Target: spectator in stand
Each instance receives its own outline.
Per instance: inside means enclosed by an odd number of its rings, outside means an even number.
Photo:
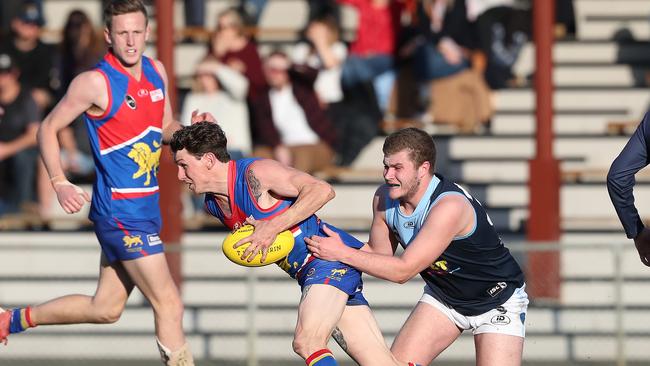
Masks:
[[[227,137],[228,145],[228,152],[233,159],[239,159],[251,155],[252,147],[248,108],[246,102],[246,97],[248,89],[248,80],[237,71],[212,59],[207,59],[197,65],[192,89],[185,97],[181,112],[181,122],[189,125],[195,111],[207,112],[214,116]],[[190,222],[200,226],[204,212],[203,196],[192,195],[193,215]]]
[[[240,0],[237,9],[239,13],[243,15],[245,19],[245,23],[252,26],[257,26],[262,15],[263,11],[267,4],[267,0]]]
[[[203,112],[207,112],[213,115],[223,130],[228,140],[228,152],[235,160],[251,154],[251,141],[248,110],[246,104],[246,97],[248,89],[248,81],[243,75],[228,66],[213,60],[205,60],[198,64],[195,75],[193,89],[186,95],[181,112],[181,121],[188,123],[192,120],[192,113],[197,110]]]
[[[241,73],[247,78],[249,85],[247,98],[249,102],[255,99],[259,93],[265,89],[266,85],[261,59],[258,53],[256,44],[247,37],[244,32],[244,24],[241,14],[234,8],[230,8],[218,14],[216,29],[211,39],[208,56],[213,56],[221,63],[225,64]]]
[[[205,0],[184,0],[184,12],[185,26],[189,28],[203,28],[205,24]]]
[[[18,81],[20,72],[17,65],[10,55],[6,53],[0,53],[0,214],[19,212],[35,202],[35,180],[38,155],[36,135],[41,117],[39,110],[29,90]]]
[[[566,36],[574,37],[576,34],[575,11],[574,10],[573,0],[556,0],[555,3],[556,15],[555,28],[555,32],[556,38],[561,39],[568,37]]]
[[[512,69],[523,47],[529,40],[530,28],[530,12],[526,9],[516,7],[516,0],[465,0],[468,20],[474,23],[477,46],[485,56],[484,76],[491,89],[499,89],[514,85],[518,82],[513,73]]]
[[[40,40],[41,28],[45,22],[38,4],[31,1],[26,1],[20,13],[11,22],[12,36],[0,45],[0,50],[9,54],[21,68],[20,77],[20,83],[27,88],[31,89],[32,95],[41,111],[46,111],[53,102],[54,91],[59,83],[53,61],[55,53],[54,49]]]
[[[88,70],[94,66],[99,62],[106,51],[106,48],[100,34],[96,30],[87,14],[81,10],[73,10],[69,14],[63,29],[61,48],[60,74],[61,90],[66,90],[73,78],[82,72]]]
[[[334,128],[320,104],[314,88],[314,84],[318,71],[304,65],[292,65],[287,55],[276,50],[265,59],[264,70],[269,87],[267,92],[259,95],[253,107],[255,115],[253,122],[255,132],[254,147],[254,156],[270,158],[310,174],[330,167],[334,156],[333,148],[336,138]]]
[[[377,127],[380,116],[372,111],[368,111],[368,106],[377,105],[373,100],[375,94],[363,89],[364,82],[350,89],[344,94],[341,84],[341,76],[342,66],[347,56],[347,48],[339,37],[339,31],[334,15],[325,13],[322,17],[312,20],[308,25],[304,33],[307,40],[296,45],[293,50],[292,58],[295,65],[305,65],[318,70],[318,75],[314,87],[318,97],[329,118],[337,129],[338,141],[336,148],[336,165],[340,167],[346,167],[350,165],[364,146],[378,133]]]
[[[492,114],[490,91],[481,73],[471,68],[471,48],[473,35],[466,17],[466,10],[464,1],[444,0],[424,0],[420,6],[418,18],[420,34],[411,41],[415,50],[413,54],[416,73],[419,80],[430,92],[429,112],[426,119],[433,119],[437,123],[451,124],[456,125],[461,133],[475,133],[481,124],[488,122]]]
[[[340,28],[340,21],[341,19],[340,8],[336,1],[337,0],[308,0],[309,9],[308,18],[308,24],[315,20],[328,18],[333,19],[334,23],[337,28]]]
[[[385,112],[387,110],[395,78],[395,74],[393,69],[397,38],[399,34],[401,25],[402,2],[398,0],[336,0],[341,4],[346,4],[354,7],[357,11],[359,19],[356,40],[351,44],[350,53],[343,66],[342,75],[342,83],[344,88],[350,88],[360,83],[372,81],[381,110]]]

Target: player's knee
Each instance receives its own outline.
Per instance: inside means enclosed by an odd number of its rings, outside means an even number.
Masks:
[[[117,322],[120,318],[123,312],[123,307],[119,307],[108,307],[101,309],[96,314],[96,319],[98,323],[107,324],[111,324]]]
[[[314,334],[312,334],[303,331],[297,330],[293,340],[292,346],[295,353],[299,355],[304,358],[308,357],[315,352],[326,347],[327,343],[327,339],[322,339]]]
[[[154,304],[154,311],[158,313],[168,319],[175,319],[177,320],[182,318],[184,310],[184,305],[179,297],[170,297],[167,301],[163,301],[156,306]]]

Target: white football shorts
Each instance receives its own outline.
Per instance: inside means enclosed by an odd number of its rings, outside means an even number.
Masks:
[[[525,337],[525,319],[529,301],[524,285],[516,289],[512,296],[504,303],[496,308],[479,315],[473,316],[466,316],[461,314],[444,304],[436,298],[426,285],[423,295],[419,301],[430,305],[443,313],[459,328],[463,330],[472,330],[474,335],[485,333],[494,333]]]

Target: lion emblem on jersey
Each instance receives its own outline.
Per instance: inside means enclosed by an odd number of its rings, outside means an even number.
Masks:
[[[161,151],[160,144],[154,140],[153,145],[155,149],[153,152],[151,148],[146,142],[139,142],[134,144],[132,150],[128,153],[128,157],[132,159],[138,166],[138,170],[133,174],[132,178],[136,179],[146,174],[146,179],[143,185],[149,185],[151,182],[151,175],[156,173],[159,166],[159,162]]]
[[[124,246],[129,249],[133,247],[134,246],[138,246],[143,245],[143,243],[140,235],[128,235],[123,237]]]

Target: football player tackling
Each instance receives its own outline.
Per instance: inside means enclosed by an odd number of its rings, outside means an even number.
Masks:
[[[311,255],[304,242],[305,237],[321,233],[323,224],[314,213],[335,196],[330,184],[270,159],[247,159],[231,160],[226,148],[226,137],[217,123],[199,122],[175,132],[170,143],[178,169],[178,178],[187,184],[194,193],[205,194],[206,209],[231,229],[248,223],[255,227],[253,234],[239,241],[235,246],[251,242],[242,257],[251,261],[260,251],[264,260],[268,248],[280,232],[291,230],[295,237],[294,247],[287,257],[277,264],[301,285],[302,292],[293,344],[294,351],[303,358],[308,366],[330,366],[338,364],[326,345],[331,335],[358,364],[366,366],[407,365],[394,358],[385,343],[362,291],[361,273],[354,268],[342,263],[320,260]],[[360,248],[363,244],[345,232],[332,227],[350,248]]]

